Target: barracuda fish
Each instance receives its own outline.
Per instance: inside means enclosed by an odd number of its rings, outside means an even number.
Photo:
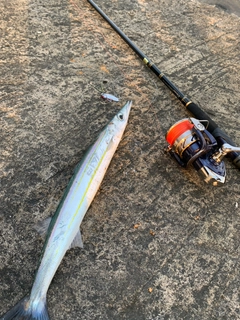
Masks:
[[[114,117],[101,133],[96,141],[76,168],[73,176],[68,185],[57,209],[49,225],[40,263],[39,267],[37,271],[30,295],[21,300],[9,311],[1,317],[1,320],[12,320],[10,319],[29,320],[45,320],[50,319],[48,315],[46,297],[49,286],[62,259],[69,248],[78,246],[82,247],[82,241],[79,227],[101,183],[107,169],[120,141],[127,124],[132,103],[130,100]]]

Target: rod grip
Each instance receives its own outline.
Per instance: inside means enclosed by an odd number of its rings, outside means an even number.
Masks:
[[[240,168],[240,154],[238,154],[234,152],[233,153],[237,155],[232,157],[232,153],[230,153],[230,158],[232,158],[233,163],[239,170]]]

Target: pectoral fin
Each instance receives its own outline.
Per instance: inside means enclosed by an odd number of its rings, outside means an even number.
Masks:
[[[114,137],[112,137],[108,144],[107,149],[107,151],[111,150],[115,144]]]
[[[35,229],[40,235],[43,239],[46,238],[46,237],[50,222],[51,222],[51,217],[48,218],[38,223],[35,227]],[[73,241],[69,247],[68,249],[72,248],[77,247],[83,248],[83,243],[81,234],[79,229]]]
[[[76,235],[74,239],[69,248],[69,249],[71,248],[78,247],[83,248],[83,243],[81,234],[80,230],[79,230]]]

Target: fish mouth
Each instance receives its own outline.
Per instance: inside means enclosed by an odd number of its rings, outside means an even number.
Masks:
[[[124,115],[126,120],[127,118],[128,120],[129,115],[132,105],[132,101],[127,101],[127,102],[121,110],[121,111]]]

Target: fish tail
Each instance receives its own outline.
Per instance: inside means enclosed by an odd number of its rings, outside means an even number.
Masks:
[[[46,303],[46,299],[45,298],[43,302],[41,299],[38,303],[30,303],[30,301],[29,297],[26,297],[21,300],[11,309],[4,315],[0,318],[0,320],[50,320],[47,309]]]

